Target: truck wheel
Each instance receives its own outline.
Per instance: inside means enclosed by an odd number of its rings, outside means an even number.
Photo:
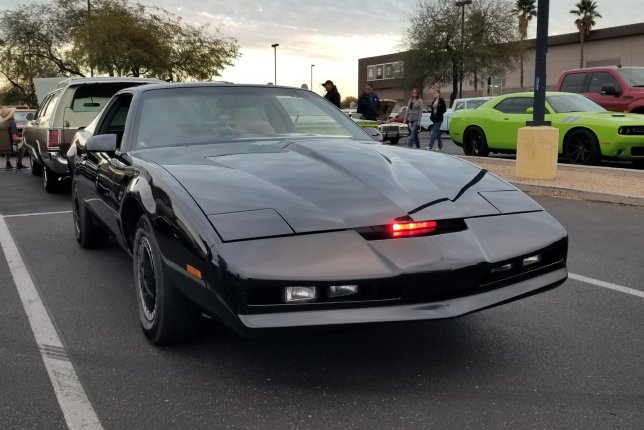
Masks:
[[[73,220],[76,239],[79,245],[83,248],[95,248],[105,246],[109,240],[109,233],[93,219],[94,217],[79,197],[75,184],[72,185],[73,213]]]
[[[143,332],[153,344],[167,344],[180,342],[190,339],[198,333],[200,312],[172,285],[162,261],[161,254],[150,221],[144,216],[138,221],[133,247],[133,268],[139,317]]]
[[[59,176],[54,172],[45,166],[43,166],[42,171],[43,185],[45,189],[48,193],[53,193],[57,191],[58,187],[58,182]]]
[[[566,136],[563,147],[564,157],[572,164],[583,164],[590,165],[597,164],[601,157],[601,153],[597,139],[594,134],[589,130],[580,128],[572,131]]]

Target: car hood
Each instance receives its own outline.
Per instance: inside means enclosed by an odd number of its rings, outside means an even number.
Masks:
[[[258,222],[273,222],[281,218],[297,233],[353,228],[387,224],[404,215],[416,220],[460,218],[503,213],[507,211],[482,196],[489,192],[511,191],[518,201],[531,202],[527,206],[532,210],[540,207],[509,184],[472,164],[451,156],[345,140],[311,139],[298,141],[290,140],[266,142],[239,141],[232,143],[189,147],[178,153],[177,148],[147,150],[141,156],[160,165],[177,179],[211,220],[213,215],[257,211],[247,220]]]

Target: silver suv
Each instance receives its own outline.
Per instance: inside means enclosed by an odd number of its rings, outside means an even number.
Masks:
[[[35,175],[42,174],[44,187],[47,192],[54,192],[58,187],[59,181],[70,175],[67,163],[66,153],[77,130],[88,125],[112,96],[121,89],[148,83],[164,82],[156,79],[125,77],[93,77],[91,78],[70,78],[62,80],[55,89],[46,95],[35,114],[28,114],[28,120],[23,131],[23,139],[31,160],[31,172]]]

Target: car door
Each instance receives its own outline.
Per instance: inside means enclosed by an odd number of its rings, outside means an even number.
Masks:
[[[98,120],[94,135],[109,134],[116,134],[117,150],[113,152],[87,152],[86,168],[89,177],[93,178],[93,186],[90,191],[95,194],[96,200],[92,208],[96,215],[105,226],[109,228],[115,238],[120,238],[120,230],[118,222],[119,216],[119,193],[124,192],[118,188],[118,178],[124,167],[123,163],[119,160],[121,142],[123,137],[127,115],[132,97],[130,93],[116,95],[107,105],[104,112]]]
[[[622,112],[627,109],[628,105],[621,96],[624,90],[617,80],[609,72],[603,71],[596,71],[598,72],[593,72],[588,83],[588,87],[583,94],[606,109],[611,111]],[[616,90],[618,94],[603,94],[602,89],[606,86],[611,86]]]
[[[505,150],[516,150],[517,142],[517,137],[519,128],[525,127],[527,122],[533,120],[533,97],[523,96],[505,98],[494,107],[496,113],[493,117],[492,126],[487,128],[492,130],[490,134],[486,128],[488,147]],[[546,121],[550,120],[549,112],[546,112]]]

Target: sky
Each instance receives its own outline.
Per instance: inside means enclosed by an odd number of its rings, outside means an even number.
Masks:
[[[299,86],[304,83],[310,86],[312,73],[312,90],[320,94],[325,94],[321,83],[328,79],[333,80],[342,96],[358,96],[358,59],[402,51],[410,14],[417,10],[418,0],[372,0],[368,1],[346,0],[322,0],[317,2],[298,0],[210,0],[191,1],[170,0],[137,0],[141,4],[158,6],[182,18],[188,24],[207,24],[213,30],[218,29],[221,35],[236,38],[242,54],[232,67],[226,68],[219,79],[239,83],[255,83],[264,84],[275,81],[280,85]],[[644,22],[644,0],[595,0],[602,18],[598,20],[595,29]],[[573,16],[569,12],[579,0],[550,0],[549,35],[577,32]],[[30,0],[0,0],[0,10],[16,8]],[[529,38],[536,35],[536,18],[529,27]],[[280,44],[276,49],[270,46],[275,43]]]

